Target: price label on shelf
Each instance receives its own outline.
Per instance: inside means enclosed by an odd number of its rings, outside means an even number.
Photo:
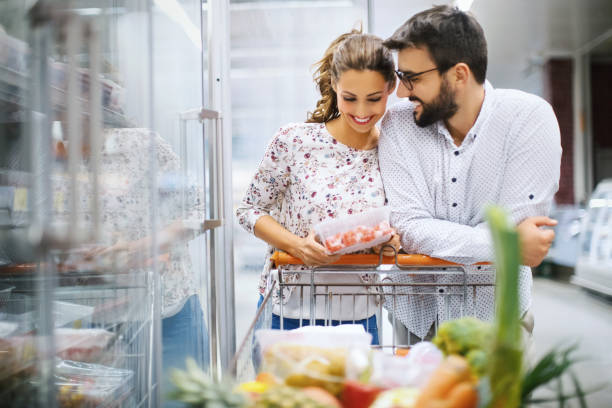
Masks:
[[[28,207],[28,190],[25,188],[16,188],[14,192],[13,207],[13,211],[27,211]]]

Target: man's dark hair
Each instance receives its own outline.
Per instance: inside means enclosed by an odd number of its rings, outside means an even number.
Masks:
[[[462,62],[467,64],[474,75],[476,81],[481,84],[485,81],[487,65],[487,43],[482,28],[473,15],[462,11],[455,7],[444,5],[434,7],[416,14],[406,22],[388,39],[383,44],[390,49],[400,51],[405,48],[421,48],[426,47],[440,72],[444,72],[456,64]]]

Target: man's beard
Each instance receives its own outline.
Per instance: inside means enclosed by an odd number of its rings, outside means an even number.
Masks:
[[[457,112],[458,107],[454,99],[455,93],[451,91],[450,87],[447,80],[443,79],[439,94],[432,102],[425,104],[419,99],[415,97],[410,97],[409,100],[418,100],[421,104],[421,115],[417,118],[416,112],[413,112],[415,123],[420,127],[426,127],[435,123],[440,120],[446,120],[453,116]]]

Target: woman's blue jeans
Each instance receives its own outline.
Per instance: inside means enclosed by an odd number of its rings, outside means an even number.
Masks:
[[[162,393],[166,394],[175,387],[169,379],[172,368],[185,369],[185,361],[187,357],[192,357],[205,371],[209,364],[209,339],[200,302],[197,295],[192,295],[178,313],[162,320],[162,326],[163,384]],[[186,405],[173,401],[164,401],[163,407],[185,407]],[[166,395],[162,395],[164,400]]]

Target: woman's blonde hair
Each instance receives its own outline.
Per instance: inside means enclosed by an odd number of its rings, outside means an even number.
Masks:
[[[340,116],[337,105],[337,95],[333,88],[342,73],[351,69],[361,71],[368,70],[379,72],[392,88],[395,84],[395,65],[391,51],[383,45],[382,39],[370,34],[363,34],[361,30],[356,29],[341,35],[330,44],[321,60],[314,64],[315,69],[314,78],[322,98],[317,103],[314,112],[309,112],[307,120],[308,123],[325,123]]]

